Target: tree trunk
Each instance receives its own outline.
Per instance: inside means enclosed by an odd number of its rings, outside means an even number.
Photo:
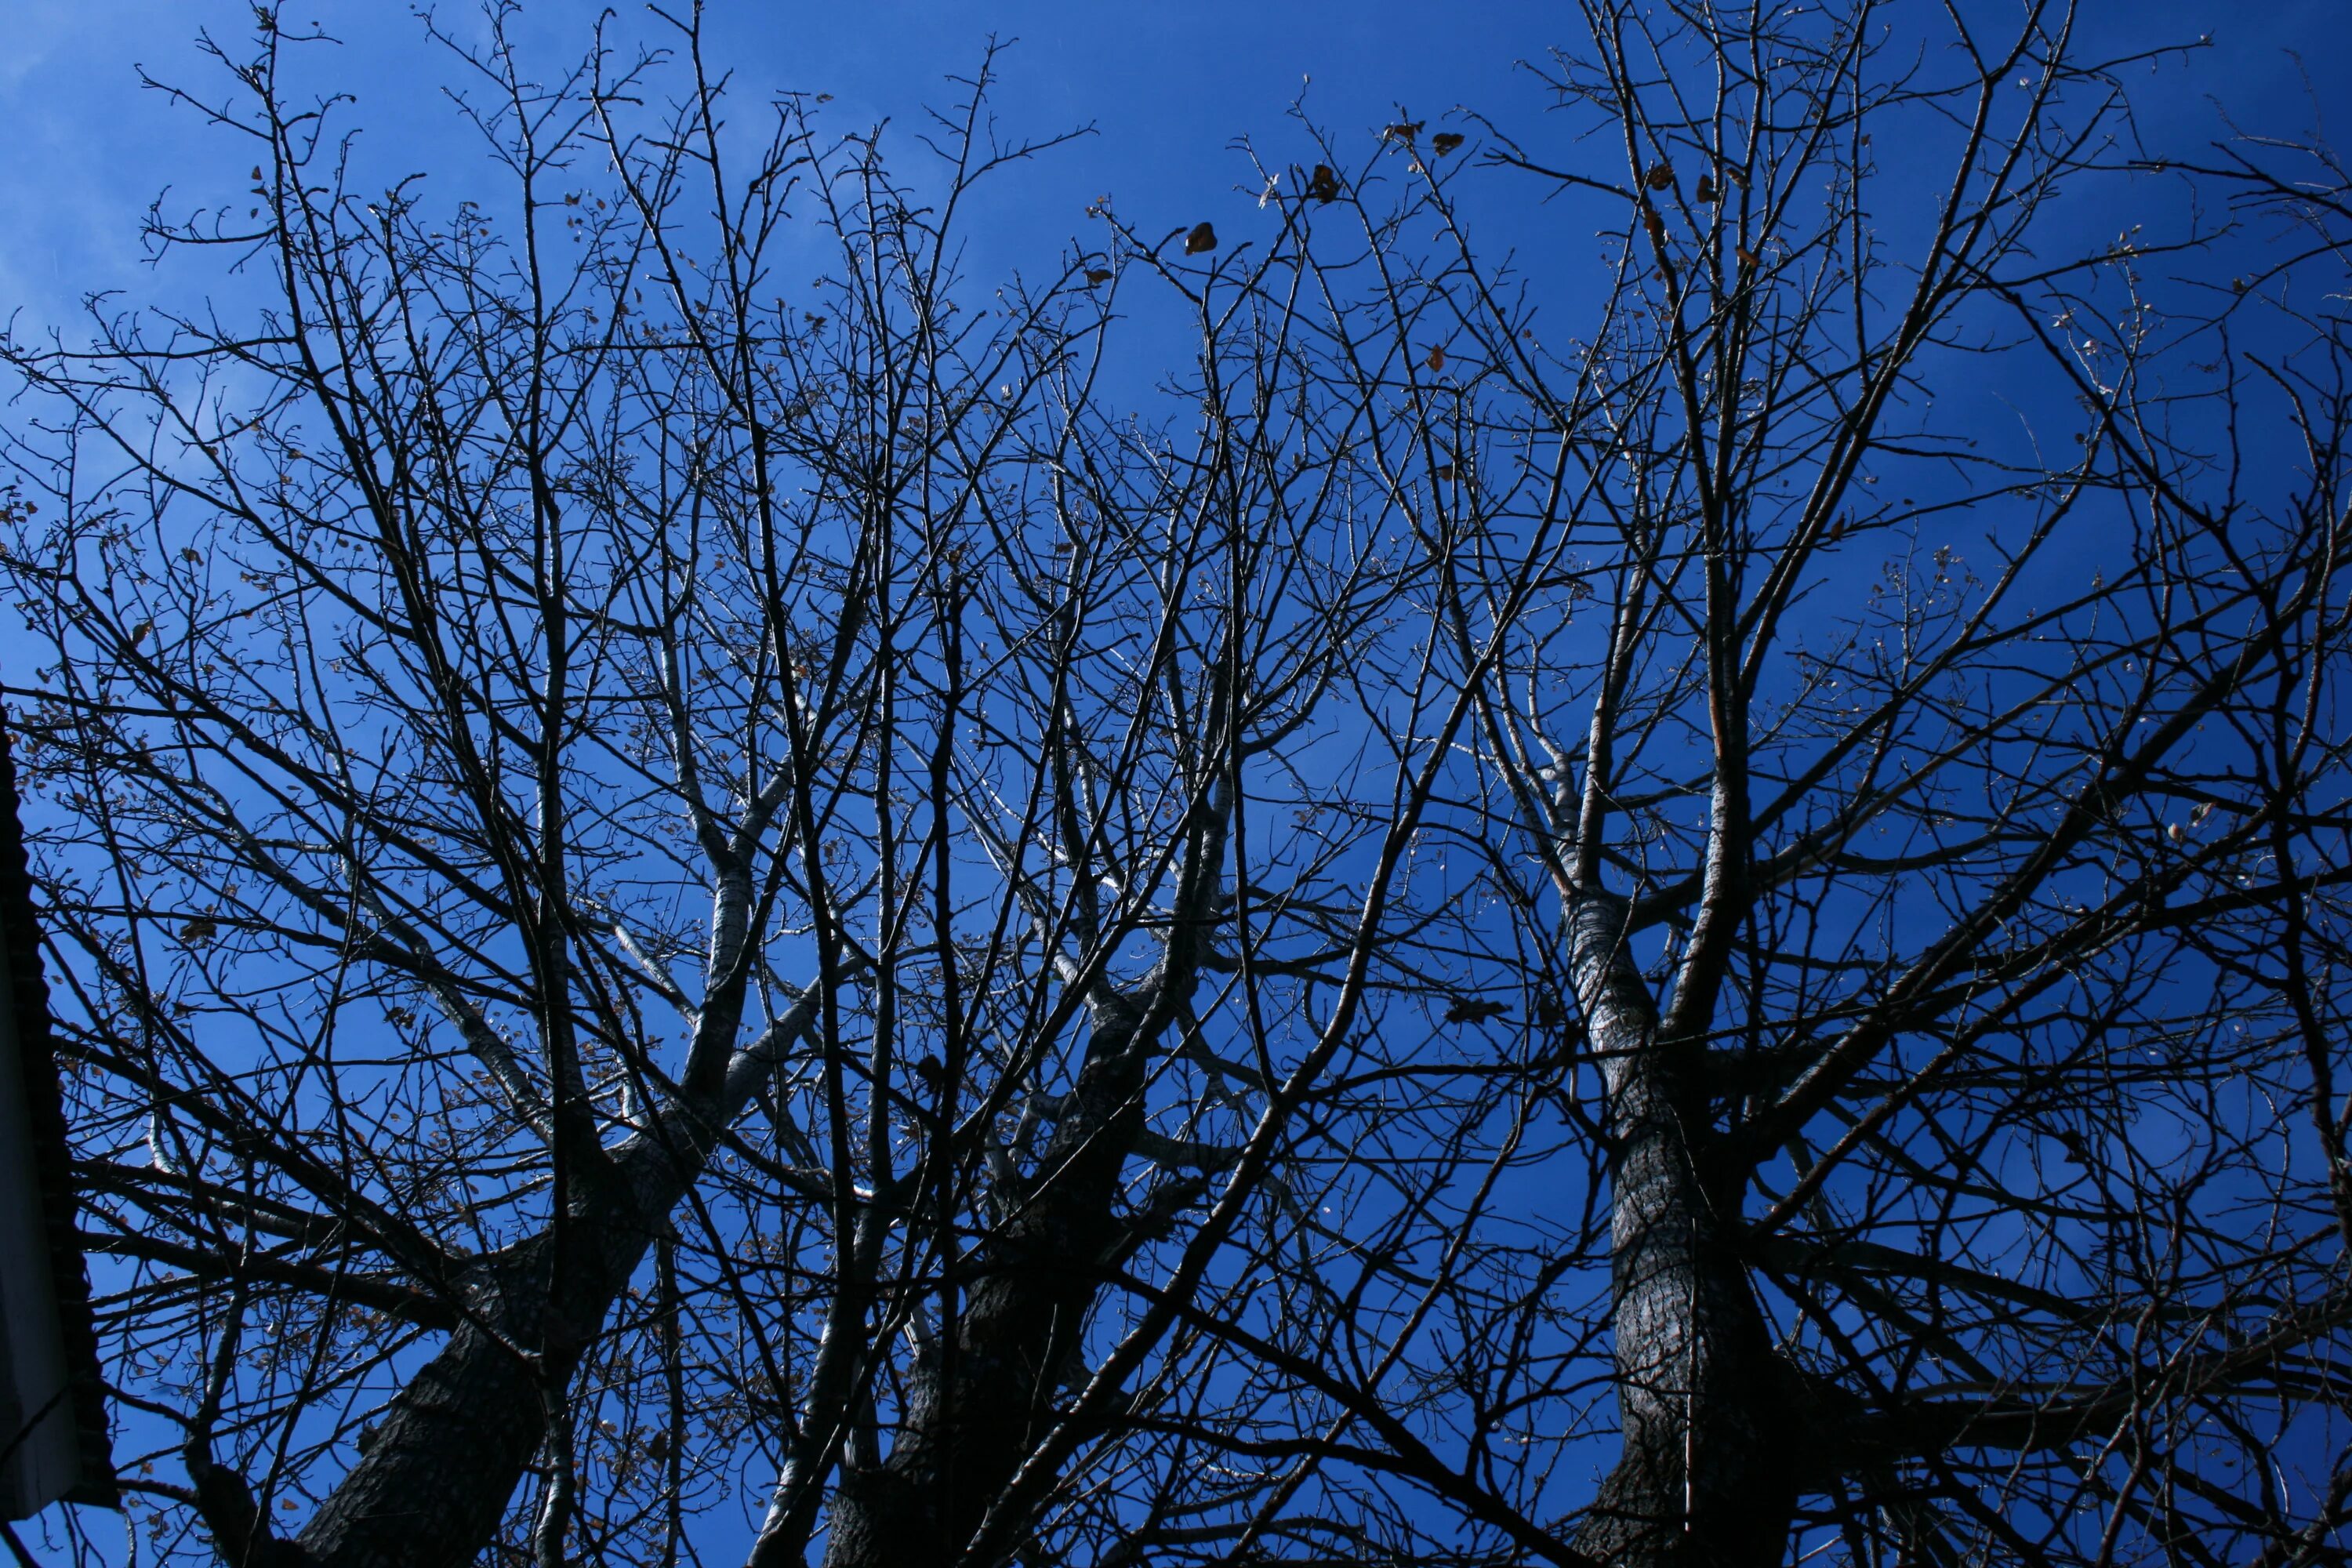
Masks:
[[[1140,1086],[1146,1060],[1131,1018],[1115,1038],[1098,1039],[1071,1106],[1040,1160],[1038,1184],[1021,1197],[1015,1214],[974,1255],[966,1270],[970,1291],[950,1350],[914,1371],[902,1425],[888,1457],[877,1463],[845,1463],[830,1517],[824,1568],[930,1568],[954,1563],[1053,1416],[1054,1402],[1100,1281],[1101,1262],[1118,1235],[1113,1207],[1120,1173],[1140,1123]]]
[[[298,1540],[305,1560],[322,1568],[457,1568],[472,1561],[494,1536],[518,1479],[544,1436],[542,1407],[533,1373],[511,1348],[470,1321],[460,1328],[380,1416],[367,1453],[316,1511]],[[519,1326],[502,1312],[507,1333]]]
[[[1570,910],[1570,958],[1594,1052],[1605,1075],[1612,1147],[1612,1325],[1622,1449],[1575,1542],[1578,1550],[1606,1564],[1778,1568],[1795,1511],[1801,1420],[1793,1374],[1779,1357],[1735,1247],[1738,1214],[1718,1214],[1702,1181],[1697,1145],[1711,1134],[1707,1100],[1671,1042],[1660,1042],[1656,1005],[1622,942],[1627,906],[1611,894],[1585,892]]]
[[[560,1292],[551,1294],[551,1237],[544,1232],[486,1263],[487,1277],[469,1292],[468,1315],[436,1354],[383,1410],[361,1459],[318,1509],[282,1560],[325,1568],[466,1568],[494,1537],[518,1484],[547,1435],[541,1377],[561,1388],[651,1243],[655,1227],[645,1216],[666,1214],[666,1157],[641,1145],[635,1160],[604,1174],[569,1218],[571,1258]]]

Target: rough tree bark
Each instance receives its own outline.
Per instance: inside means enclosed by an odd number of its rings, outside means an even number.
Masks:
[[[1612,1247],[1612,1324],[1622,1450],[1573,1542],[1594,1562],[1631,1568],[1660,1564],[1767,1568],[1782,1561],[1798,1492],[1796,1378],[1777,1355],[1738,1247],[1738,1214],[1705,1183],[1711,1107],[1701,1065],[1661,1037],[1659,1010],[1626,944],[1627,901],[1601,889],[1577,893],[1566,923],[1570,971],[1606,1087]]]

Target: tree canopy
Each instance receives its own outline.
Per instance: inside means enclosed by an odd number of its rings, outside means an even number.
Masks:
[[[2248,133],[2189,163],[2138,144],[2118,59],[2088,58],[2069,5],[1587,4],[1528,113],[1293,130],[1244,151],[1257,205],[1160,234],[1106,202],[1011,279],[967,277],[963,244],[1001,168],[1053,149],[1001,139],[987,62],[914,153],[726,82],[690,15],[544,79],[492,8],[486,45],[447,39],[452,80],[508,197],[446,205],[421,176],[384,183],[303,68],[320,43],[270,9],[186,107],[254,152],[250,200],[152,219],[164,265],[228,264],[205,311],[92,301],[85,338],[7,339],[5,586],[31,655],[7,677],[133,1525],[168,1559],[290,1566],[1308,1563],[2295,1564],[2340,1558],[2352,1485],[2343,1402],[2352,1188],[2345,1028],[2347,496],[2346,177],[2324,144]],[[1551,203],[1601,257],[1483,242],[1494,203]],[[2119,236],[2068,216],[2121,189],[2150,216]]]

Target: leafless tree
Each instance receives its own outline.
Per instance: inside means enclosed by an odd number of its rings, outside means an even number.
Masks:
[[[2314,1562],[2336,1556],[2352,1488],[2338,1378],[2352,1198],[2342,1062],[2344,491],[2343,194],[2257,142],[2199,168],[2138,158],[2115,61],[2084,60],[2062,5],[2005,17],[1863,4],[1751,11],[1593,0],[1546,78],[1561,112],[1538,136],[1466,115],[1265,155],[1249,218],[1165,226],[1102,208],[1098,240],[991,292],[959,273],[960,240],[994,169],[1045,149],[998,140],[981,72],[913,174],[789,96],[753,146],[689,18],[658,56],[605,45],[551,86],[492,37],[448,56],[509,199],[449,206],[296,86],[313,44],[268,20],[194,110],[256,150],[248,202],[152,226],[164,256],[216,254],[247,280],[211,315],[92,309],[89,342],[11,341],[9,585],[47,662],[9,689],[40,815],[40,875],[125,1431],[156,1434],[138,1492],[162,1545],[244,1563],[674,1563],[740,1538],[752,1563],[1336,1562]],[[1601,243],[1501,258],[1476,240],[1481,204],[1534,200]],[[2151,210],[2146,227],[2085,238],[2065,215],[2121,188]]]
[[[796,1562],[822,1524],[834,1562],[919,1562],[971,1534],[1091,1361],[1087,1333],[1139,1304],[1097,1302],[1118,1268],[1197,1278],[1265,1191],[1269,1152],[1305,1082],[1350,1037],[1348,1004],[1313,1027],[1260,1012],[1290,973],[1362,973],[1465,684],[1404,595],[1413,559],[1338,405],[1303,391],[1319,350],[1298,303],[1210,247],[1066,257],[1045,279],[983,294],[955,276],[958,219],[992,168],[1034,150],[994,142],[981,79],[939,134],[944,177],[921,192],[891,181],[870,138],[823,142],[802,100],[777,103],[772,139],[735,167],[696,34],[678,39],[686,94],[652,136],[628,129],[651,58],[536,87],[504,43],[467,54],[465,105],[515,186],[510,208],[436,208],[419,179],[363,184],[332,109],[291,100],[301,40],[268,25],[209,119],[255,148],[253,207],[154,227],[165,251],[216,247],[269,286],[250,324],[99,311],[89,348],[11,346],[35,402],[16,433],[24,523],[8,568],[54,658],[24,713],[35,778],[72,824],[44,845],[100,1247],[140,1265],[115,1300],[124,1397],[172,1425],[186,1486],[154,1480],[231,1562],[464,1563],[484,1549],[675,1560],[688,1520],[760,1466],[771,1498],[752,1559]],[[1171,431],[1104,411],[1118,289],[1156,271],[1188,313],[1199,356]],[[804,289],[778,258],[814,230],[834,246],[830,272]],[[1139,1323],[1126,1356],[1149,1376],[1158,1331]]]
[[[2085,61],[2072,11],[1596,4],[1548,73],[1565,129],[1538,141],[1474,121],[1442,142],[1412,123],[1389,133],[1444,240],[1387,284],[1426,359],[1359,364],[1359,388],[1432,433],[1398,490],[1419,531],[1447,541],[1437,591],[1461,651],[1487,647],[1474,736],[1485,794],[1445,806],[1456,859],[1490,909],[1457,973],[1517,1025],[1519,1093],[1474,1135],[1422,1149],[1413,1199],[1363,1226],[1359,1280],[1260,1356],[1297,1390],[1303,1413],[1277,1459],[1285,1504],[1431,1471],[1377,1423],[1438,1432],[1467,1552],[1566,1563],[1769,1563],[1822,1551],[1859,1563],[2333,1561],[2352,1496],[2337,1362],[2347,1321],[2344,1039],[2346,395],[2342,175],[2323,152],[2242,139],[2202,170],[2138,153],[2117,73],[2152,59]],[[1462,135],[1601,233],[1597,309],[1561,320],[1562,258],[1496,267],[1468,237],[1486,185],[1447,173]],[[2148,219],[2071,238],[2062,195]],[[1398,1518],[1383,1542],[1399,1562],[1438,1553]],[[1532,577],[1528,539],[1559,528],[1560,553]],[[1279,1516],[1265,1512],[1246,1539],[1271,1551]]]

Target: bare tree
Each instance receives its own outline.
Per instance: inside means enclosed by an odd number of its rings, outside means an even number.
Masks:
[[[2211,168],[2137,162],[2116,61],[2085,62],[2061,5],[2007,20],[1864,4],[1755,12],[1594,1],[1548,76],[1569,136],[1406,121],[1263,163],[1254,225],[1129,223],[991,292],[959,275],[959,240],[993,169],[1044,149],[998,140],[980,73],[915,177],[789,96],[751,146],[689,20],[658,56],[606,46],[551,86],[493,39],[449,56],[510,199],[446,206],[293,86],[310,42],[267,20],[203,115],[256,149],[250,207],[153,225],[158,247],[230,258],[259,290],[202,318],[94,307],[89,345],[16,342],[8,582],[49,663],[10,692],[45,820],[39,858],[95,1246],[113,1254],[111,1375],[169,1476],[134,1480],[163,1541],[242,1563],[677,1563],[740,1512],[751,1563],[1600,1563],[2314,1561],[2336,1555],[2352,1487],[2337,1377],[2352,1210],[2342,1058],[2344,371],[2341,191],[2242,142]],[[1595,287],[1580,251],[1503,261],[1473,240],[1479,203],[1541,195],[1603,237]],[[2133,180],[2150,226],[2085,240],[2053,203]]]
[[[688,1519],[738,1475],[768,1468],[755,1562],[798,1561],[822,1524],[834,1562],[941,1559],[973,1531],[1076,1381],[1107,1278],[1148,1256],[1197,1279],[1248,1204],[1303,1082],[1349,1037],[1347,1004],[1310,1031],[1258,1011],[1293,969],[1362,973],[1432,766],[1469,703],[1412,605],[1374,465],[1345,453],[1348,409],[1301,393],[1318,353],[1297,306],[1237,262],[1069,254],[1044,279],[982,294],[955,275],[958,220],[990,170],[1034,150],[995,142],[982,77],[938,133],[943,177],[921,192],[891,181],[870,138],[824,142],[798,98],[739,169],[691,28],[673,72],[600,48],[570,80],[535,86],[506,44],[506,11],[458,99],[514,185],[509,207],[435,207],[421,178],[362,183],[359,148],[288,84],[305,41],[268,22],[210,121],[255,148],[254,207],[153,227],[164,251],[215,247],[268,285],[247,322],[96,312],[91,347],[10,347],[35,402],[15,437],[26,496],[8,571],[54,656],[24,715],[35,777],[73,824],[43,846],[100,1247],[140,1265],[113,1301],[124,1395],[172,1426],[188,1483],[145,1483],[194,1516],[229,1563],[465,1563],[485,1549],[676,1559]],[[1154,270],[1173,285],[1200,354],[1172,433],[1104,411],[1116,290]],[[803,289],[777,258],[814,231],[834,247],[830,271]],[[652,136],[630,130],[642,82],[687,85]]]
[[[1388,132],[1443,242],[1385,280],[1426,359],[1359,362],[1359,390],[1431,433],[1397,489],[1421,533],[1447,541],[1436,590],[1460,650],[1500,647],[1478,686],[1479,796],[1446,805],[1457,859],[1490,909],[1452,973],[1517,1025],[1520,1091],[1474,1131],[1420,1149],[1409,1203],[1366,1213],[1358,1256],[1326,1266],[1329,1307],[1261,1354],[1296,1390],[1302,1414],[1267,1454],[1283,1499],[1374,1521],[1365,1490],[1432,1469],[1378,1425],[1438,1434],[1463,1534],[1433,1542],[1404,1514],[1372,1535],[1395,1560],[1769,1563],[1822,1550],[1859,1562],[2314,1561],[2338,1555],[2352,1488],[2336,1362],[2347,1325],[2344,1044],[2346,375],[2340,173],[2256,142],[2195,173],[2137,154],[2116,72],[2150,59],[2085,61],[2070,6],[2030,5],[2012,20],[1868,5],[1755,9],[1595,3],[1548,75],[1569,132],[1537,142],[1484,123]],[[1464,137],[1601,231],[1599,309],[1561,321],[1559,255],[1497,268],[1465,236],[1483,187],[1448,174]],[[2146,223],[2073,239],[2057,198],[2121,188]],[[1276,1556],[1280,1515],[1259,1511],[1239,1537]],[[2242,209],[2215,229],[2196,204],[2226,190]],[[1526,542],[1558,528],[1561,552],[1537,574]]]

